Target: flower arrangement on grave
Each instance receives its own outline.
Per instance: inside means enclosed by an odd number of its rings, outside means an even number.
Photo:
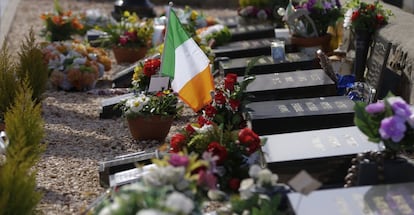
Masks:
[[[195,154],[188,154],[172,154],[161,159],[154,159],[153,162],[156,165],[145,174],[143,174],[141,180],[135,183],[123,186],[118,190],[111,193],[110,197],[101,202],[94,210],[92,214],[122,214],[126,215],[131,214],[160,214],[183,215],[190,215],[202,214],[202,203],[207,199],[205,194],[208,189],[213,188],[215,177],[211,173],[211,168],[208,160],[199,159]]]
[[[159,58],[147,58],[144,62],[140,62],[134,69],[134,73],[132,79],[132,90],[135,94],[133,96],[120,102],[116,107],[121,109],[124,117],[127,119],[131,133],[134,139],[139,140],[151,139],[164,140],[168,133],[173,121],[179,114],[183,106],[178,103],[178,94],[171,89],[166,89],[155,92],[148,92],[151,79],[153,76],[159,73],[161,62]]]
[[[151,45],[152,38],[154,31],[153,19],[140,19],[136,13],[130,13],[127,11],[125,11],[122,17],[120,22],[115,23],[111,23],[106,26],[102,28],[97,28],[106,33],[107,33],[107,37],[98,40],[105,46],[111,47],[114,53],[116,59],[118,63],[132,63],[144,57],[147,53],[148,49]]]
[[[261,147],[264,142],[257,134],[247,127],[240,130],[227,130],[211,122],[200,116],[197,123],[190,123],[180,132],[172,136],[170,142],[170,153],[178,153],[182,151],[188,151],[201,155],[207,152],[212,153],[214,164],[214,174],[218,177],[217,185],[220,190],[229,191],[233,192],[238,190],[241,180],[248,177],[248,170],[250,165],[262,162],[262,156]]]
[[[267,21],[276,22],[277,24],[281,24],[282,18],[279,14],[274,11],[275,8],[284,7],[288,4],[288,0],[278,0],[274,1],[266,0],[239,0],[239,7],[237,10],[238,15],[241,19],[241,23],[252,24],[259,22]]]
[[[71,36],[75,34],[79,34],[83,32],[84,28],[83,22],[84,18],[84,14],[75,14],[70,10],[64,10],[59,4],[59,0],[54,0],[54,12],[48,12],[41,14],[41,19],[45,22],[45,27],[42,33],[47,39],[49,41],[62,41],[71,39]]]
[[[412,107],[408,104],[400,97],[389,94],[383,101],[379,101],[375,103],[367,104],[364,102],[356,102],[355,107],[355,117],[354,121],[356,126],[368,137],[369,141],[384,144],[386,150],[395,154],[414,149],[414,113]]]
[[[286,11],[281,11],[281,14],[288,16],[295,12],[301,15],[297,19],[293,20],[287,20],[291,33],[295,36],[308,38],[311,37],[320,37],[328,34],[327,32],[329,26],[335,26],[340,17],[342,17],[341,6],[339,0],[305,0],[294,6],[289,4]]]
[[[367,31],[374,34],[375,31],[388,23],[389,19],[393,14],[390,9],[385,9],[381,3],[378,0],[373,3],[369,3],[358,0],[351,0],[347,2],[346,8],[347,7],[353,12],[350,18],[350,22],[348,22],[349,27],[354,31]]]
[[[111,69],[111,60],[103,49],[89,46],[91,45],[81,43],[76,41],[68,42],[70,41],[58,41],[45,44],[42,50],[45,62],[47,62],[50,73],[50,80],[53,86],[66,90],[76,90],[80,91],[87,90],[94,88],[96,81],[105,74],[103,73]]]

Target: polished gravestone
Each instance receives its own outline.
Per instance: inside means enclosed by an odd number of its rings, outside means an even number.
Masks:
[[[99,112],[100,119],[110,119],[114,118],[119,117],[122,115],[122,110],[116,107],[121,101],[132,97],[135,94],[131,93],[129,93],[127,94],[121,95],[105,99],[104,98],[101,102],[101,106],[100,113]]]
[[[274,31],[275,27],[273,25],[267,24],[260,24],[256,25],[252,25],[240,26],[234,28],[230,28],[231,38],[231,42],[241,41],[245,40],[249,40],[275,37],[275,35]]]
[[[252,40],[240,41],[235,42],[231,42],[221,46],[213,47],[212,52],[216,58],[219,57],[237,58],[244,57],[251,57],[263,55],[270,55],[271,53],[271,49],[270,47],[271,43],[274,39],[274,37],[272,38],[268,38]]]
[[[281,72],[286,72],[298,70],[304,70],[321,68],[316,58],[312,57],[300,52],[295,52],[293,53],[287,53],[285,56],[285,60],[281,62],[275,62],[272,57],[268,55],[264,56],[260,56],[254,66],[250,70],[250,74],[261,74]],[[235,73],[240,76],[244,75],[246,69],[249,63],[258,56],[253,57],[248,57],[231,59],[219,62],[219,69],[222,74]]]
[[[344,179],[351,164],[351,159],[359,153],[378,149],[378,144],[373,143],[368,141],[367,137],[355,126],[298,132],[261,136],[267,139],[266,143],[262,148],[269,169],[278,174],[281,182],[286,182],[302,170],[306,170],[311,175],[322,183],[324,187],[340,187],[344,185]]]
[[[118,175],[118,178],[113,178],[116,173],[120,173],[126,171],[130,171],[137,168],[137,165],[143,165],[150,164],[152,159],[161,157],[161,154],[157,150],[153,151],[143,151],[120,156],[114,158],[110,160],[99,162],[99,173],[100,185],[103,187],[110,187],[110,181],[111,175],[113,180],[116,179],[119,181],[116,183],[122,183],[128,180],[126,178],[129,180],[133,180],[130,174],[123,173],[125,174]]]
[[[353,119],[354,117],[354,102],[347,97],[343,96],[332,96],[328,97],[308,98],[272,101],[254,102],[250,103],[245,107],[249,109],[248,117],[251,128],[260,135],[265,135],[292,132],[340,127],[350,126],[354,125]]]
[[[301,215],[318,214],[333,214],[350,215],[385,214],[389,215],[400,214],[400,215],[404,214],[408,215],[414,214],[414,183],[401,183],[401,184],[366,186],[315,191],[306,196],[300,193],[292,193],[288,194],[288,197],[291,210],[291,214]]]
[[[268,74],[256,75],[255,80],[248,85],[245,92],[249,97],[249,101],[255,102],[260,101],[305,98],[321,96],[336,96],[336,83],[321,69],[314,69],[312,70],[304,70],[289,72]],[[239,77],[241,80],[243,77]]]

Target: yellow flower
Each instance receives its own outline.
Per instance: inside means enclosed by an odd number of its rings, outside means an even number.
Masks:
[[[191,14],[191,18],[192,20],[196,20],[198,16],[198,14],[194,9]]]
[[[129,17],[130,15],[129,11],[124,11],[123,16],[125,17]]]
[[[170,94],[170,90],[164,90],[163,93],[164,94],[166,95]]]

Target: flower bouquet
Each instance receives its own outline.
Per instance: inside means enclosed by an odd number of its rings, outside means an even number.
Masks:
[[[206,199],[205,191],[209,189],[208,185],[214,177],[210,173],[210,167],[207,160],[200,159],[194,154],[172,154],[160,160],[156,159],[153,160],[152,168],[143,173],[140,181],[135,183],[123,186],[117,190],[113,190],[108,198],[100,202],[93,210],[93,214],[105,214],[142,215],[147,214],[168,215],[202,215],[202,204]]]
[[[62,41],[71,39],[72,35],[81,33],[84,28],[83,22],[84,16],[83,14],[73,14],[71,10],[64,11],[60,6],[58,0],[54,0],[55,12],[49,12],[41,14],[41,19],[44,20],[45,25],[45,29],[44,29],[42,34],[46,37],[48,41]]]
[[[397,97],[390,94],[383,101],[379,101],[375,103],[367,104],[364,102],[356,102],[355,107],[355,125],[366,135],[367,135],[370,141],[384,144],[385,149],[395,154],[414,149],[414,114],[413,110],[401,97]]]
[[[138,17],[137,14],[133,13],[132,14],[125,10],[120,22],[116,23],[111,23],[101,29],[99,29],[108,35],[100,40],[104,46],[108,46],[112,48],[116,59],[118,63],[131,63],[136,61],[142,58],[146,55],[148,49],[151,45],[152,38],[154,30],[153,21],[152,19],[143,20]]]
[[[346,6],[346,7],[353,12],[350,18],[350,22],[347,22],[347,27],[351,27],[354,32],[361,31],[367,31],[370,33],[374,33],[378,29],[388,23],[389,19],[393,14],[392,14],[391,10],[385,9],[379,1],[375,1],[374,3],[368,3],[358,0],[350,0]]]
[[[59,42],[46,43],[42,50],[44,55],[44,59],[47,63],[50,71],[50,80],[53,86],[66,90],[76,90],[80,91],[92,89],[95,85],[98,78],[102,77],[105,71],[111,70],[111,60],[103,49],[99,48],[95,48],[75,41],[71,42],[67,41],[61,41]]]

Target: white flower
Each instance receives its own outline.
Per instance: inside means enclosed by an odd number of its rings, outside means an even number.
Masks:
[[[353,11],[352,9],[348,9],[344,15],[343,27],[346,28],[350,27],[351,25],[351,19]]]
[[[243,199],[248,199],[253,196],[253,194],[252,189],[253,189],[255,185],[254,184],[254,180],[251,178],[246,178],[248,179],[243,179],[240,184],[239,190],[240,198]]]
[[[115,212],[121,208],[121,204],[120,206],[119,201],[114,201],[114,202],[110,204],[101,210],[100,211],[98,215],[111,215],[115,213]]]
[[[140,96],[131,98],[127,100],[125,104],[128,110],[129,110],[128,112],[136,113],[141,111],[145,105],[147,105],[150,100],[150,98],[142,94]]]
[[[270,185],[272,186],[276,185],[278,178],[278,176],[277,175],[272,173],[269,169],[262,169],[258,174],[257,183],[259,187],[262,187]]]
[[[257,178],[259,173],[262,169],[259,165],[255,164],[251,166],[249,170],[249,176],[253,178]]]
[[[193,127],[196,132],[196,133],[203,134],[201,133],[206,133],[212,130],[213,128],[213,126],[212,125],[208,125],[206,124],[201,127],[202,128]]]
[[[167,196],[165,203],[165,206],[169,208],[174,211],[183,213],[184,214],[190,214],[193,210],[195,207],[195,206],[192,200],[183,194],[178,192],[174,192]]]

